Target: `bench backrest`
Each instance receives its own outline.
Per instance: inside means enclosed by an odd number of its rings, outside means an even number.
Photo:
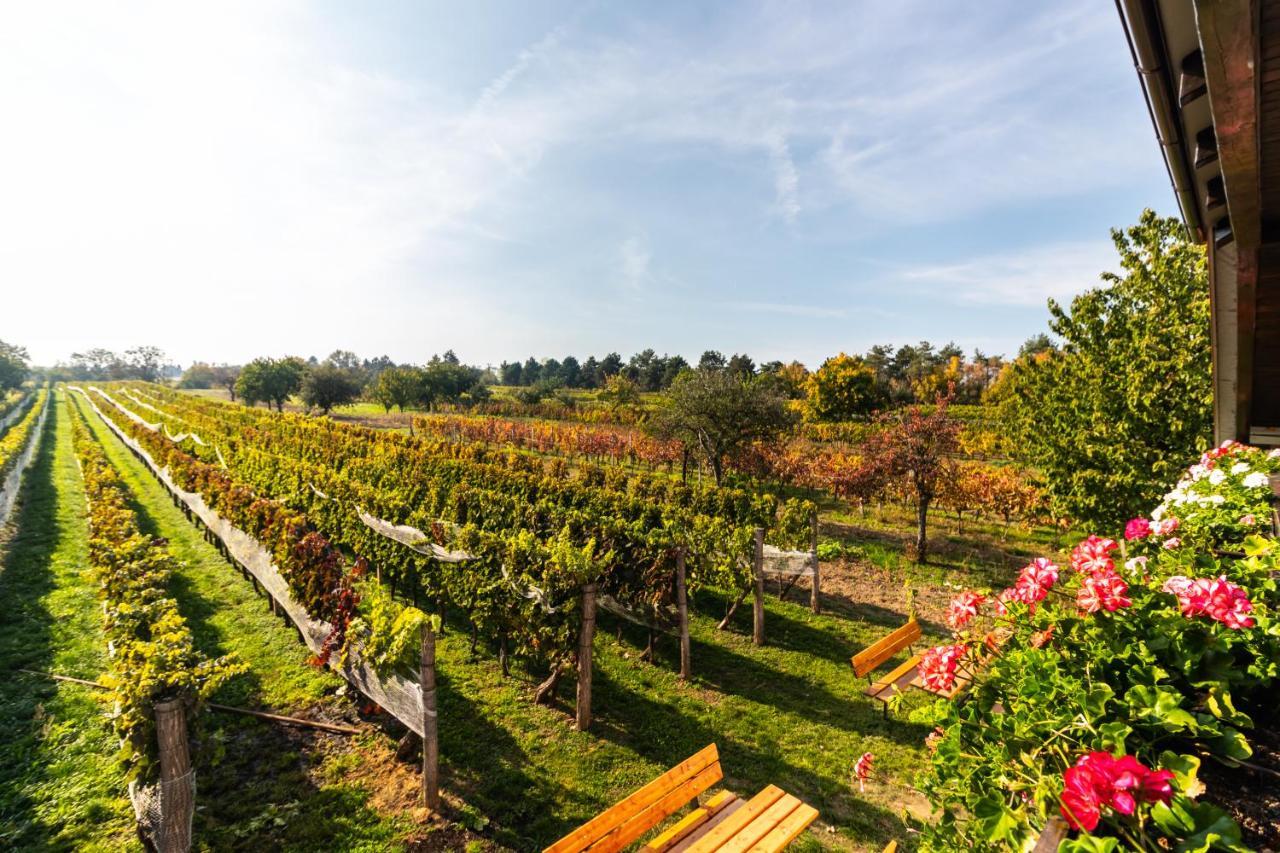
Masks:
[[[857,676],[862,677],[873,671],[891,658],[902,649],[917,642],[922,636],[921,629],[916,619],[912,618],[907,623],[852,657],[852,664]]]
[[[612,853],[620,850],[638,839],[707,789],[723,779],[717,748],[713,743],[679,764],[545,849],[543,853]]]

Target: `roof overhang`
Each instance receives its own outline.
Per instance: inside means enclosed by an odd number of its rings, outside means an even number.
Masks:
[[[1280,444],[1280,0],[1116,0],[1181,215],[1194,238],[1207,245],[1211,288],[1216,438]]]

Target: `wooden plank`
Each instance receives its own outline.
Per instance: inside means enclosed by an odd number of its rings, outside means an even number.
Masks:
[[[722,791],[712,797],[703,805],[691,812],[675,824],[648,842],[642,849],[642,853],[663,853],[708,821],[722,809],[737,798],[732,792]]]
[[[751,848],[752,853],[775,853],[784,849],[815,820],[819,813],[817,809],[807,804],[803,803],[766,835],[755,843]],[[886,853],[896,852],[896,842],[890,842],[890,847],[886,847]]]
[[[684,781],[653,804],[627,819],[586,849],[591,853],[617,853],[647,833],[719,781],[722,777],[719,763],[707,767],[693,777]]]
[[[696,844],[702,837],[711,832],[717,827],[746,805],[746,801],[736,797],[728,805],[724,807],[714,816],[670,849],[666,853],[685,853]]]
[[[884,692],[892,687],[902,687],[909,683],[917,674],[917,670],[920,659],[920,655],[915,655],[904,662],[884,677],[873,684],[867,689],[866,694],[874,696]]]
[[[897,840],[891,840],[884,849],[883,853],[896,853],[897,849]]]
[[[736,835],[753,820],[785,795],[781,789],[773,785],[769,785],[719,825],[715,829],[699,838],[695,844],[688,848],[689,853],[708,853],[719,850],[721,846]]]
[[[789,815],[804,804],[793,795],[785,794],[781,798],[759,815],[719,848],[718,853],[743,853],[768,834]]]
[[[874,670],[903,648],[912,644],[922,637],[919,624],[914,618],[907,623],[852,657],[852,664],[857,676],[861,677]]]
[[[1243,249],[1255,249],[1259,246],[1261,229],[1261,196],[1258,178],[1259,165],[1256,72],[1260,37],[1254,30],[1253,0],[1196,0],[1195,5],[1209,96],[1234,238]]]
[[[671,769],[545,849],[543,853],[579,853],[637,814],[654,804],[682,782],[695,776],[709,766],[715,765],[719,773],[718,752],[716,744],[711,744]]]

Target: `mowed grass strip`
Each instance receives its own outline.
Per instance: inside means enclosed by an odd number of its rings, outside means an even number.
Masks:
[[[290,728],[237,715],[204,712],[196,730],[197,811],[193,830],[200,849],[373,850],[396,849],[411,827],[406,818],[383,815],[369,805],[370,791],[345,778],[345,769],[360,765],[357,753],[365,747],[364,740]],[[81,405],[90,427],[130,490],[143,532],[167,539],[178,566],[169,588],[191,629],[198,647],[211,657],[232,652],[249,665],[249,672],[220,688],[214,702],[297,716],[333,719],[350,714],[350,701],[335,696],[344,681],[332,671],[309,665],[310,652],[282,618],[271,614],[266,599],[214,548],[172,502],[165,488],[86,405]]]
[[[141,850],[133,832],[133,816],[122,771],[115,759],[118,744],[108,724],[102,693],[91,688],[17,673],[18,668],[96,679],[105,669],[105,650],[99,605],[93,588],[83,577],[88,553],[83,486],[73,451],[64,395],[51,403],[41,447],[26,476],[11,540],[0,548],[0,699],[0,848],[14,850]]]

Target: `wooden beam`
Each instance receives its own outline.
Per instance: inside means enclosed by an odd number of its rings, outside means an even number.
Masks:
[[[1261,239],[1261,198],[1259,174],[1258,99],[1259,42],[1256,4],[1250,0],[1195,0],[1195,7],[1206,79],[1228,209],[1235,240],[1242,248],[1257,249]]]

